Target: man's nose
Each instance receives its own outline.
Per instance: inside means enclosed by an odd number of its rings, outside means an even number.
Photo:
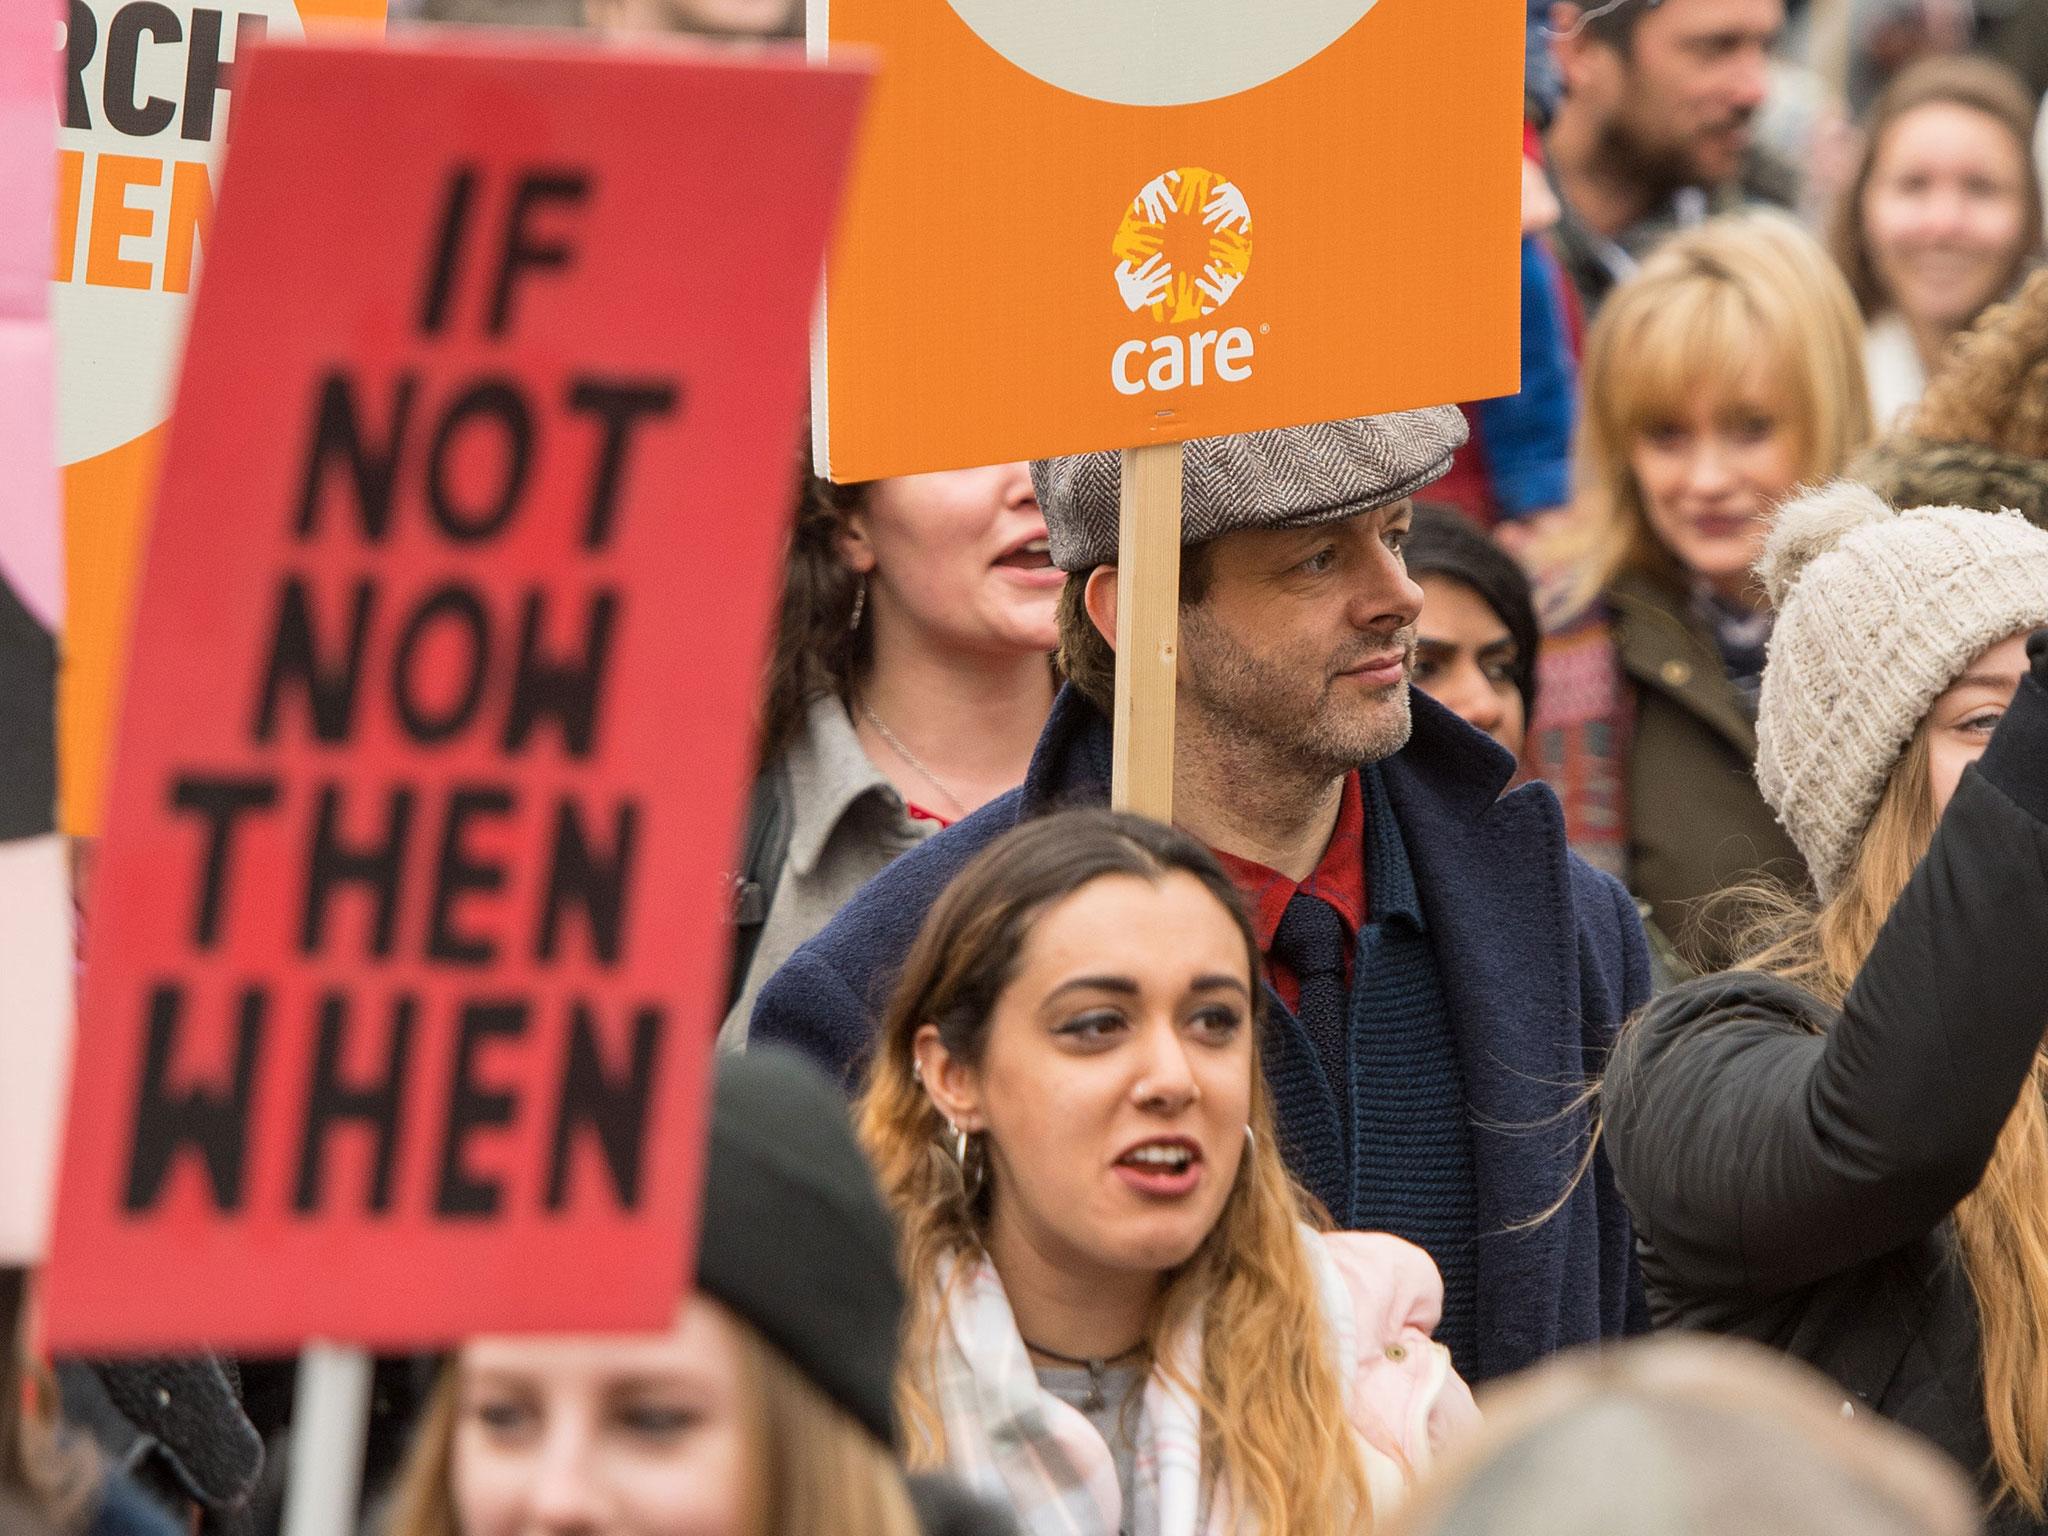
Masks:
[[[1740,86],[1743,102],[1752,110],[1759,109],[1770,95],[1773,75],[1773,59],[1770,44],[1760,42],[1752,48],[1744,50],[1741,56],[1743,64]]]
[[[1363,584],[1352,607],[1353,622],[1361,629],[1404,629],[1413,626],[1419,617],[1424,599],[1423,590],[1408,573],[1402,555],[1381,545],[1368,581]]]

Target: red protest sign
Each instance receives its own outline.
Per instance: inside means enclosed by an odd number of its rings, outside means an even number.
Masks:
[[[704,1084],[724,954],[722,885],[748,765],[753,701],[785,520],[810,304],[864,80],[858,74],[470,43],[265,50],[250,67],[186,361],[144,583],[89,937],[81,1030],[47,1283],[48,1342],[61,1351],[290,1346],[310,1337],[388,1347],[442,1344],[470,1331],[662,1326],[680,1297],[700,1159]]]

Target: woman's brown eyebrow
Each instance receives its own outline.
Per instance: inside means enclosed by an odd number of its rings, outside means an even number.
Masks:
[[[1070,990],[1082,989],[1107,992],[1121,996],[1136,996],[1142,991],[1137,982],[1129,977],[1105,975],[1092,975],[1073,978],[1052,989],[1044,999],[1048,1004]],[[1228,989],[1249,997],[1249,989],[1241,979],[1224,973],[1213,973],[1197,977],[1190,984],[1190,990],[1202,991]]]
[[[1982,688],[2002,690],[2015,689],[2023,672],[2015,671],[2009,674],[1966,673],[1951,684],[1951,691],[1973,686]]]
[[[1046,1001],[1050,1002],[1069,990],[1082,989],[1104,991],[1120,995],[1135,996],[1141,991],[1136,981],[1129,977],[1105,975],[1091,975],[1073,978],[1052,989],[1047,995]]]
[[[639,1371],[614,1377],[604,1384],[607,1395],[619,1396],[686,1388],[688,1384],[673,1372]]]

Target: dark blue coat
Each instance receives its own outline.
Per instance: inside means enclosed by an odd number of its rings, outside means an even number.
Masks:
[[[1503,796],[1514,762],[1497,745],[1416,690],[1412,740],[1381,769],[1426,916],[1461,1062],[1471,1114],[1479,1231],[1477,1377],[1490,1378],[1522,1368],[1563,1348],[1642,1328],[1645,1320],[1628,1221],[1603,1158],[1572,1188],[1589,1133],[1590,1113],[1582,1098],[1621,1022],[1649,997],[1649,965],[1640,923],[1625,889],[1568,853],[1560,808],[1547,786],[1529,785]],[[749,1039],[787,1043],[849,1077],[868,1051],[892,982],[929,907],[964,863],[1020,820],[1071,805],[1104,803],[1110,778],[1111,732],[1104,717],[1069,687],[1058,698],[1023,785],[889,865],[772,977],[758,999]],[[1283,1116],[1282,1141],[1297,1150],[1340,1132],[1332,1095],[1298,1022],[1269,990],[1264,1062]],[[1572,1187],[1551,1219],[1527,1225]]]

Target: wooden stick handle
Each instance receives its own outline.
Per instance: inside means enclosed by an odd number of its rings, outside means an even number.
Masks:
[[[1172,816],[1182,477],[1182,448],[1178,442],[1124,449],[1122,460],[1119,547],[1112,806],[1169,822]]]

